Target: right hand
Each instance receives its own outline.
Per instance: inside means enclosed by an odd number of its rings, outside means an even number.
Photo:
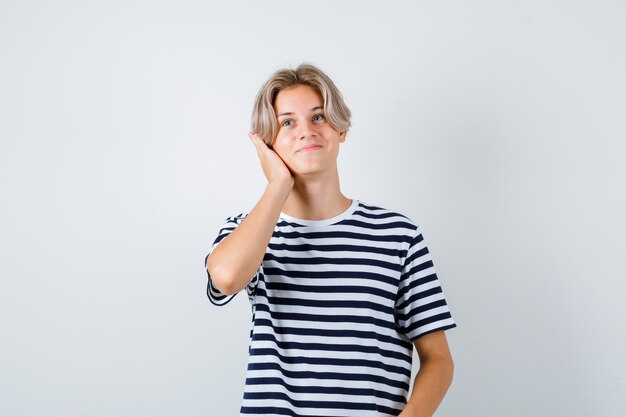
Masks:
[[[254,132],[251,131],[247,134],[255,146],[262,166],[263,171],[267,179],[270,184],[274,183],[287,184],[290,190],[293,187],[295,180],[289,169],[284,162],[276,152],[267,146],[267,144]]]

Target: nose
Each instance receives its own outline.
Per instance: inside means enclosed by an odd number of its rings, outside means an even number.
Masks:
[[[300,130],[298,136],[299,139],[307,138],[308,137],[315,136],[316,134],[315,126],[311,120],[305,119],[307,120],[303,120],[300,124]]]

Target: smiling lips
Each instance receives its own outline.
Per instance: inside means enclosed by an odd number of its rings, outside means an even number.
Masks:
[[[321,146],[317,145],[309,145],[307,146],[302,148],[298,151],[312,151],[321,148]]]

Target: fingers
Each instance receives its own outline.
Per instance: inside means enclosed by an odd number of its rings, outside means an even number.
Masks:
[[[259,135],[252,131],[251,130],[248,134],[248,135],[257,148],[261,148],[264,143],[262,139],[261,139]]]

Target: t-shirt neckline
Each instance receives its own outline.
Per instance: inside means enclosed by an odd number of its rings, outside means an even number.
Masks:
[[[360,202],[356,199],[351,199],[352,201],[351,205],[343,212],[337,215],[327,219],[315,220],[309,220],[297,218],[293,216],[288,215],[281,211],[279,217],[287,221],[299,224],[306,226],[310,226],[317,227],[331,225],[339,222],[347,218],[352,215],[358,206]]]

